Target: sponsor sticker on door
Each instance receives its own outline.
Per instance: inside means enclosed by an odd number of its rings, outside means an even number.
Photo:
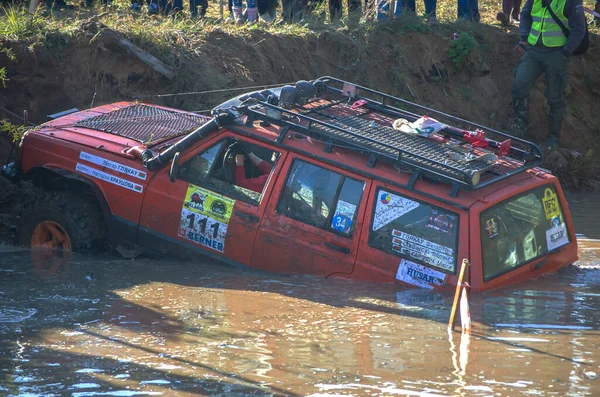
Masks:
[[[430,241],[393,228],[392,235],[392,250],[403,256],[408,256],[428,264],[442,269],[451,271],[454,269],[453,262],[453,249]]]
[[[115,176],[94,168],[87,166],[83,164],[77,163],[76,170],[80,172],[93,177],[107,182],[133,191],[141,194],[143,190],[143,186],[128,180]]]
[[[564,245],[568,243],[568,237],[566,228],[564,224],[563,223],[546,231],[546,236],[548,251],[555,249]]]
[[[183,238],[194,243],[219,252],[224,252],[226,234],[230,217],[235,203],[235,200],[192,184],[189,185],[183,202],[178,235]]]
[[[419,203],[383,190],[380,190],[378,194],[372,229],[376,231],[393,221],[420,206]]]
[[[402,259],[399,266],[396,276],[397,280],[419,287],[429,289],[433,289],[434,287],[443,285],[446,275],[443,273],[413,262],[408,260]]]
[[[102,157],[85,152],[81,151],[80,154],[80,159],[93,163],[120,173],[128,175],[142,180],[146,180],[147,174],[145,171],[139,170],[111,160],[106,159]]]
[[[561,215],[560,209],[557,196],[551,188],[546,188],[544,193],[544,197],[542,198],[545,215],[547,220],[550,220]]]

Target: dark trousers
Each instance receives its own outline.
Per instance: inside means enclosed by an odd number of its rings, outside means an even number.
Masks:
[[[480,21],[480,16],[478,8],[478,0],[458,0],[458,18],[463,18],[471,21],[478,22]]]
[[[199,9],[200,16],[205,16],[208,6],[208,0],[189,0],[190,8],[190,12],[192,16],[198,16],[198,7]],[[176,12],[183,10],[183,0],[173,0],[172,5],[173,11]],[[166,12],[169,12],[170,5],[169,2],[166,7],[167,8]]]
[[[521,0],[503,0],[503,4],[502,9],[504,14],[511,17],[516,20],[520,19]]]
[[[329,0],[329,8],[331,19],[334,20],[340,18],[342,14],[342,0]],[[348,10],[352,13],[361,10],[361,0],[348,0]],[[320,3],[319,1],[315,3]]]
[[[515,77],[511,92],[515,106],[516,116],[527,125],[529,113],[530,93],[536,80],[545,72],[546,78],[546,95],[547,103],[550,109],[549,120],[549,133],[559,139],[566,106],[565,91],[568,80],[568,58],[564,56],[560,46],[550,51],[541,51],[530,45],[522,56],[515,72]]]
[[[424,0],[425,8],[425,13],[426,15],[435,14],[436,7],[437,3],[437,0]],[[416,12],[416,1],[414,0],[401,0],[401,4],[402,8],[408,11]]]

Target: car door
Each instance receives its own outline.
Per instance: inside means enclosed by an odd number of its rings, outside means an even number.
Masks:
[[[180,160],[180,170],[175,181],[170,180],[168,167],[158,172],[149,185],[142,211],[139,236],[140,244],[166,254],[173,244],[218,257],[232,263],[249,265],[254,241],[261,216],[264,212],[267,199],[273,189],[272,182],[278,171],[277,163],[267,175],[262,191],[254,191],[238,186],[232,181],[227,181],[226,170],[229,165],[225,159],[229,157],[229,148],[232,142],[238,141],[234,136],[226,134],[216,138],[207,143],[184,154]],[[250,151],[262,154],[263,158],[275,158],[281,153],[273,148],[249,139],[240,140]]]
[[[271,271],[312,274],[322,276],[350,274],[353,270],[365,207],[365,196],[370,186],[370,180],[342,170],[317,163],[306,157],[298,155],[288,157],[276,184],[275,191],[270,199],[259,228],[252,257],[252,267]]]
[[[426,198],[413,191],[406,190],[377,181],[372,186],[365,223],[368,225],[362,238],[353,277],[367,281],[407,284],[428,289],[441,287],[455,281],[462,258],[468,258],[469,251],[468,234],[468,212]]]

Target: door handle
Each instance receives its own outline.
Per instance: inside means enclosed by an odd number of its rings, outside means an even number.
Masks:
[[[336,250],[345,254],[349,254],[350,253],[350,249],[346,247],[341,246],[334,244],[326,242],[325,245],[327,247]]]
[[[247,222],[256,223],[259,221],[259,217],[254,215],[238,211],[234,211],[234,214],[241,219],[247,221]]]

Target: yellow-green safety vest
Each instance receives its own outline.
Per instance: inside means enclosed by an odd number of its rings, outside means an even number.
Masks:
[[[534,0],[531,13],[533,21],[528,38],[528,43],[534,46],[537,42],[541,33],[543,45],[547,47],[559,47],[564,46],[567,42],[567,38],[564,34],[561,28],[548,11],[542,4],[542,0]],[[568,19],[564,16],[564,11],[566,0],[552,0],[550,6],[556,17],[560,19],[565,26],[568,26]]]

